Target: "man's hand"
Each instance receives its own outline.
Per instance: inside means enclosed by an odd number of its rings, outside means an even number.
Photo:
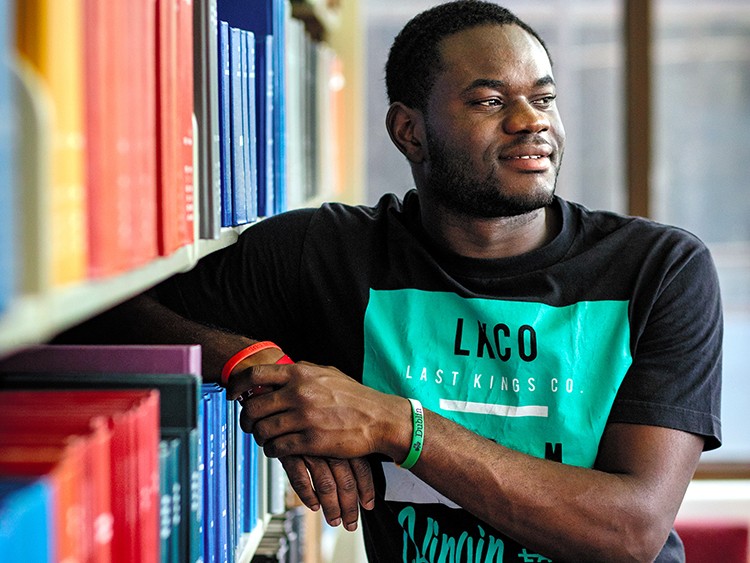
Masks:
[[[228,383],[228,396],[235,399],[248,389],[259,385],[271,387],[271,391],[243,402],[239,423],[244,431],[252,434],[267,456],[282,458],[291,455],[300,455],[352,459],[375,453],[385,454],[399,463],[405,458],[411,442],[411,408],[407,399],[378,392],[357,382],[335,368],[301,362],[293,365],[256,365],[234,374]]]
[[[374,488],[370,466],[366,458],[344,459],[324,458],[305,456],[289,456],[280,459],[290,481],[291,486],[305,505],[315,512],[321,507],[329,525],[336,526],[342,523],[348,531],[356,530],[360,504],[366,511],[374,508]]]
[[[337,457],[299,456],[291,455],[280,458],[292,487],[302,502],[313,511],[322,508],[327,522],[332,526],[343,524],[348,531],[356,530],[360,504],[367,511],[374,506],[374,487],[369,462],[363,457],[344,459]],[[255,410],[255,406],[265,396],[278,390],[278,384],[255,384],[248,387],[241,382],[243,373],[277,365],[269,361],[247,367],[244,371],[235,372],[230,379],[228,388],[229,398],[244,398],[242,402],[241,421],[248,419],[246,413]],[[253,431],[252,424],[241,422],[244,431]],[[263,445],[263,439],[259,437],[255,428],[255,437],[259,444]],[[254,392],[248,396],[248,389]]]

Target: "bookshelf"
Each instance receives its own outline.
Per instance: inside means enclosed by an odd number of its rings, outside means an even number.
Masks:
[[[222,190],[228,184],[220,154],[225,137],[219,128],[219,53],[210,49],[221,15],[244,2],[233,0],[146,0],[124,3],[103,0],[30,0],[40,11],[50,10],[50,19],[62,5],[76,7],[66,15],[77,21],[78,43],[83,44],[77,77],[84,82],[76,96],[103,113],[119,111],[105,126],[86,130],[93,118],[82,110],[77,134],[60,135],[61,105],[46,66],[16,51],[14,33],[36,33],[36,29],[10,25],[0,37],[9,65],[6,76],[14,88],[9,114],[19,123],[13,143],[15,178],[4,194],[13,202],[6,216],[14,218],[11,240],[0,240],[0,259],[11,266],[0,274],[11,288],[0,296],[0,362],[51,340],[54,336],[150,288],[174,274],[191,269],[204,256],[235,243],[241,233],[266,216],[284,210],[281,205],[264,213],[262,207],[241,221],[221,222]],[[301,84],[296,76],[287,75],[287,93],[306,87],[331,89],[322,96],[331,107],[314,107],[314,118],[327,123],[314,142],[337,146],[300,153],[308,164],[306,171],[289,165],[291,149],[306,150],[297,141],[308,133],[289,122],[280,134],[292,141],[282,149],[287,163],[273,187],[277,199],[296,188],[286,207],[315,206],[328,199],[358,201],[363,183],[363,143],[350,141],[363,138],[361,47],[358,0],[311,0],[298,2],[266,0],[276,8],[283,7],[285,34],[294,26],[306,43],[336,61],[335,71],[318,79],[327,86]],[[126,212],[119,208],[102,225],[124,239],[106,242],[123,255],[107,266],[90,267],[61,281],[55,273],[56,254],[74,234],[57,227],[59,157],[57,153],[61,137],[68,140],[81,168],[93,162],[101,168],[89,168],[75,181],[87,209],[95,204],[118,206],[112,197],[127,197]],[[259,473],[261,515],[252,530],[239,535],[230,560],[249,563],[263,542],[273,517],[264,490],[271,486],[272,473],[265,468]],[[75,224],[75,232],[93,246],[101,243],[102,230],[87,229],[91,218],[86,216],[87,225]],[[21,0],[0,0],[0,9],[8,10],[10,23],[23,12]],[[114,60],[118,63],[113,75],[99,75],[93,90],[87,79]],[[132,88],[153,93],[128,106]],[[262,185],[251,187],[249,179],[243,196],[249,204]],[[95,39],[106,43],[95,57],[85,48]],[[180,10],[189,10],[192,16],[189,27],[179,23]],[[283,44],[278,57],[287,69],[291,55]],[[164,107],[180,116],[174,123],[163,120]],[[164,7],[167,2],[174,2],[148,19],[148,6]],[[131,52],[127,40],[145,43],[146,48]],[[184,106],[185,92],[194,89],[193,106]],[[181,236],[163,232],[174,221]],[[164,56],[174,61],[175,68],[159,66]],[[160,21],[174,17],[169,30],[159,27]],[[319,555],[306,553],[305,562],[319,562]],[[137,244],[146,249],[136,257],[129,254]],[[49,40],[66,46],[64,35]],[[98,178],[98,187],[87,184],[88,177]],[[117,218],[127,216],[127,229]],[[56,60],[49,52],[46,64]],[[185,29],[192,30],[185,44]],[[116,34],[118,24],[126,31]],[[192,45],[186,58],[185,45]]]
[[[16,183],[24,189],[15,194],[18,219],[16,226],[16,273],[15,290],[0,318],[0,358],[26,346],[46,341],[58,333],[151,287],[173,274],[190,269],[205,255],[234,243],[240,233],[251,225],[220,228],[215,238],[203,238],[197,226],[201,221],[201,206],[196,206],[195,220],[196,228],[192,241],[163,256],[156,256],[145,263],[118,274],[94,279],[88,278],[60,286],[49,282],[49,247],[44,243],[52,237],[48,220],[51,203],[49,199],[52,102],[43,81],[24,59],[15,57],[12,66],[20,128],[17,153],[23,156]],[[304,22],[307,32],[313,37],[326,40],[342,56],[345,81],[344,103],[348,118],[343,125],[345,138],[362,138],[362,119],[358,112],[348,109],[361,107],[361,40],[357,34],[359,13],[356,0],[343,1],[337,8],[327,8],[322,1],[291,2],[292,17]],[[354,202],[361,196],[362,176],[362,143],[343,143],[338,157],[343,163],[337,189],[304,198],[295,205],[315,206],[330,198]],[[202,171],[198,169],[200,145],[197,141],[195,148],[194,192],[199,194]],[[194,123],[194,138],[202,140],[198,123]]]

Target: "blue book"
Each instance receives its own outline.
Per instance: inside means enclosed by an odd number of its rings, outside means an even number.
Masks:
[[[269,157],[271,164],[273,155],[268,153],[267,131],[268,115],[268,100],[267,91],[269,86],[267,82],[266,39],[265,35],[256,34],[254,35],[255,41],[255,62],[254,66],[255,76],[255,93],[256,98],[254,106],[255,116],[255,141],[256,155],[255,162],[258,212],[259,216],[265,216],[265,196],[269,182],[272,182],[272,175],[269,179],[268,171]]]
[[[218,444],[219,448],[218,483],[219,487],[218,504],[218,531],[220,554],[219,563],[230,563],[230,553],[234,554],[233,545],[230,550],[230,543],[232,539],[229,523],[229,477],[228,466],[229,462],[228,433],[228,412],[226,394],[224,388],[219,388],[215,402],[217,408]]]
[[[287,163],[286,130],[286,66],[285,62],[286,38],[286,20],[291,6],[283,0],[272,0],[272,9],[275,65],[274,70],[274,90],[275,94],[273,110],[274,136],[275,140],[274,149],[274,198],[271,206],[274,213],[279,213],[284,211],[286,207],[286,187],[287,183],[286,174]]]
[[[221,227],[232,226],[233,216],[232,177],[232,155],[233,143],[231,125],[231,106],[232,108],[229,26],[227,22],[221,21],[219,25],[219,109],[220,143],[221,187]]]
[[[246,72],[243,72],[243,83],[246,88],[246,95],[244,101],[246,109],[245,115],[248,145],[248,156],[246,173],[249,180],[248,201],[248,213],[251,220],[256,220],[258,216],[257,149],[257,131],[255,114],[256,108],[255,79],[255,35],[249,31],[243,31],[243,45],[245,49],[244,61]]]
[[[275,40],[273,35],[265,36],[264,48],[266,64],[264,68],[265,76],[265,103],[263,108],[265,125],[263,133],[265,134],[265,176],[264,181],[259,187],[259,213],[265,216],[272,215],[274,210],[275,178],[276,166],[275,162],[276,152],[275,132],[274,128],[275,88],[274,78],[276,71],[273,61],[274,45]]]
[[[244,532],[252,532],[258,524],[260,516],[259,511],[259,500],[262,493],[260,485],[261,482],[259,472],[260,468],[259,461],[262,457],[259,448],[250,434],[244,434],[243,439],[245,450],[245,481],[246,485],[245,504],[245,517]]]
[[[245,153],[247,149],[244,133],[242,107],[243,94],[242,83],[242,45],[240,29],[230,26],[229,34],[230,44],[231,98],[232,171],[233,225],[240,225],[248,222],[246,199],[247,181],[245,174]]]
[[[286,159],[284,152],[286,150],[284,116],[285,106],[283,90],[285,86],[284,33],[286,12],[286,1],[281,0],[218,0],[219,17],[234,26],[254,32],[256,41],[256,75],[257,93],[259,97],[258,110],[258,137],[261,141],[258,146],[258,164],[259,214],[263,216],[272,215],[283,203],[283,198],[278,202],[276,196],[284,191]],[[263,93],[270,91],[270,105],[264,100]]]
[[[15,262],[17,242],[14,238],[14,219],[15,215],[14,192],[16,188],[15,165],[15,147],[17,136],[17,129],[15,99],[10,65],[15,47],[13,36],[14,8],[15,2],[8,0],[0,0],[0,51],[3,55],[0,59],[0,314],[6,309],[15,291]]]
[[[253,202],[256,216],[260,216],[258,205],[258,183],[259,179],[258,166],[258,131],[257,118],[258,104],[256,62],[256,45],[255,34],[252,32],[248,32],[248,68],[249,72],[248,89],[248,105],[250,109],[248,116],[249,121],[250,139],[250,164]]]
[[[247,61],[248,54],[247,41],[247,31],[240,30],[240,38],[241,54],[240,67],[242,75],[242,133],[245,140],[245,150],[243,153],[245,169],[245,190],[244,194],[248,221],[253,221],[258,218],[258,213],[253,192],[255,185],[251,176],[250,161],[250,153],[252,146],[250,139],[250,97],[248,80],[250,76],[249,67]]]
[[[213,403],[213,394],[207,390],[208,385],[203,384],[202,400],[204,413],[203,424],[203,454],[205,462],[204,481],[203,487],[204,491],[204,511],[203,515],[204,527],[204,553],[203,558],[205,563],[217,563],[219,550],[217,543],[217,525],[216,510],[217,505],[216,498],[218,489],[216,477],[217,464],[216,445],[217,436],[215,430],[215,411]]]
[[[206,528],[204,562],[228,563],[233,560],[234,546],[229,547],[232,538],[229,526],[229,502],[228,443],[227,438],[228,410],[225,389],[215,384],[202,384],[202,398],[206,415],[204,419],[204,430],[205,442],[204,455],[207,462],[205,474],[205,500],[204,519]]]
[[[197,548],[198,555],[196,559],[190,560],[204,563],[208,560],[205,557],[205,516],[206,496],[208,492],[205,487],[207,467],[205,429],[206,405],[201,393],[201,398],[198,402],[198,409],[199,431],[197,435],[197,452],[198,450],[197,463],[198,471],[193,474],[193,478],[191,482],[191,510],[194,509],[198,512],[198,517],[196,521],[197,533],[191,537],[200,539],[197,543],[193,543],[192,547]],[[200,491],[200,495],[193,495],[194,490]]]
[[[46,563],[53,560],[54,532],[54,500],[52,490],[44,479],[31,480],[5,476],[0,479],[0,553],[3,561],[22,561],[26,563]]]
[[[230,484],[234,489],[231,498],[230,516],[233,517],[232,527],[234,540],[233,545],[237,546],[244,531],[245,511],[244,499],[247,491],[247,483],[245,477],[245,465],[246,459],[243,433],[239,425],[239,417],[241,410],[236,402],[232,401],[228,406],[230,423],[229,432],[230,451],[234,454],[234,462],[229,464],[230,474]]]
[[[251,477],[253,462],[253,452],[248,442],[253,438],[249,435],[242,435],[242,445],[245,452],[242,479],[245,489],[245,493],[242,499],[243,505],[243,512],[242,533],[250,533],[255,525],[253,512],[254,508],[253,495],[254,497],[254,489]]]

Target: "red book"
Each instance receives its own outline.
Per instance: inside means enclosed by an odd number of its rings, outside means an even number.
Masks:
[[[56,561],[85,561],[82,536],[83,530],[80,524],[80,516],[83,512],[82,486],[83,476],[81,471],[84,447],[81,440],[69,440],[66,444],[40,447],[39,445],[0,445],[0,474],[16,476],[37,476],[43,478],[49,484],[54,502],[54,516],[53,551]]]
[[[131,79],[130,112],[134,152],[134,184],[132,194],[134,202],[131,208],[132,236],[133,234],[131,257],[133,266],[145,264],[157,256],[157,195],[156,172],[156,131],[154,125],[156,117],[155,56],[155,27],[156,23],[155,0],[136,0],[125,3],[131,32],[126,37]]]
[[[122,219],[118,214],[118,194],[111,177],[111,161],[107,159],[110,146],[114,145],[111,132],[106,127],[108,106],[106,84],[107,72],[107,29],[105,25],[105,4],[99,0],[85,0],[84,5],[84,125],[87,139],[85,167],[88,226],[89,258],[88,269],[90,277],[101,277],[115,274],[122,270],[122,249],[117,226]]]
[[[83,390],[79,391],[11,391],[0,393],[0,423],[8,417],[26,413],[27,418],[36,417],[51,426],[60,418],[87,419],[106,415],[111,431],[111,489],[112,511],[114,519],[112,545],[113,560],[125,562],[155,562],[159,560],[158,468],[159,406],[159,395],[157,391],[114,391]]]
[[[178,196],[182,181],[177,172],[179,159],[179,137],[180,133],[177,121],[177,20],[174,0],[157,0],[156,43],[156,118],[158,146],[157,157],[157,190],[158,198],[157,213],[159,253],[163,255],[169,255],[181,246],[178,211],[180,204]]]
[[[59,418],[52,424],[48,417],[36,418],[28,412],[15,419],[10,413],[0,417],[0,447],[15,446],[51,447],[64,446],[72,441],[81,439],[84,447],[84,459],[81,468],[83,474],[81,480],[82,505],[80,530],[81,552],[84,560],[93,563],[110,563],[112,559],[111,545],[113,518],[111,507],[111,476],[110,465],[111,432],[104,417],[85,419]]]
[[[118,193],[118,213],[119,221],[110,227],[116,228],[123,247],[121,256],[125,269],[130,268],[133,262],[132,251],[134,236],[132,219],[137,203],[135,195],[134,152],[132,125],[134,118],[133,107],[136,102],[132,99],[133,95],[132,56],[130,49],[131,41],[128,14],[130,2],[110,2],[103,0],[99,6],[105,10],[109,57],[108,66],[107,94],[111,107],[106,125],[114,136],[109,147],[109,164],[112,168],[113,177],[111,187]]]
[[[180,141],[179,145],[180,153],[178,172],[182,181],[179,195],[180,207],[177,211],[179,219],[180,240],[182,244],[188,244],[194,242],[194,211],[195,207],[193,151],[194,147],[193,122],[192,118],[194,105],[193,94],[194,89],[193,44],[193,0],[174,0],[177,10],[177,70],[178,90],[181,94],[178,98],[178,121]]]
[[[0,372],[4,386],[29,389],[56,388],[114,388],[118,386],[129,386],[128,381],[138,381],[140,387],[158,387],[161,392],[162,407],[161,420],[164,427],[169,427],[168,436],[179,437],[183,445],[180,450],[180,482],[191,483],[198,475],[198,410],[201,367],[201,346],[194,345],[38,345],[16,353],[0,362]],[[180,509],[182,522],[188,523],[180,529],[180,560],[188,560],[188,555],[199,534],[200,513],[199,508],[202,504],[202,488],[191,488],[189,496],[185,491]],[[176,374],[191,374],[195,377],[176,378]]]

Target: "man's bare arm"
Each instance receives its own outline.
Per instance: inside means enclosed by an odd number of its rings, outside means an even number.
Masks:
[[[702,451],[703,438],[684,432],[644,425],[609,424],[602,437],[595,469],[580,468],[519,453],[492,442],[436,414],[426,410],[424,448],[412,472],[455,503],[522,544],[552,558],[573,561],[652,561],[662,548]],[[279,388],[244,406],[240,422],[253,432],[269,456],[320,455],[340,457],[361,456],[375,452],[387,455],[397,462],[403,461],[410,446],[412,418],[409,402],[400,397],[384,394],[362,385],[334,369],[306,364],[291,366],[257,367],[237,374],[237,390],[251,384],[272,384]],[[230,385],[230,396],[237,391]]]
[[[62,336],[62,340],[81,340],[94,343],[154,344],[200,344],[202,348],[202,371],[205,382],[219,382],[222,368],[228,358],[254,341],[249,338],[187,319],[161,304],[149,294],[141,294],[85,322]],[[281,354],[276,350],[264,350],[255,355],[252,362],[249,361],[238,367],[246,367],[255,363],[273,363]]]
[[[675,430],[642,425],[614,424],[607,426],[600,447],[600,454],[594,469],[583,469],[518,453],[483,439],[435,414],[427,412],[425,424],[427,428],[425,448],[413,471],[417,476],[483,520],[495,525],[523,545],[553,558],[568,561],[652,561],[663,547],[703,447],[703,440],[697,436]]]
[[[249,338],[190,320],[169,309],[147,294],[142,294],[90,320],[63,336],[62,341],[83,341],[91,343],[168,344],[200,344],[201,348],[203,381],[220,383],[220,374],[228,358],[255,341]],[[282,462],[294,489],[304,504],[314,510],[321,508],[328,523],[333,526],[342,524],[350,531],[356,528],[360,506],[371,510],[374,500],[374,487],[368,462],[364,459],[341,460],[311,457],[286,456]],[[254,354],[236,366],[233,373],[255,365],[274,364],[284,353],[276,349],[267,349]]]

